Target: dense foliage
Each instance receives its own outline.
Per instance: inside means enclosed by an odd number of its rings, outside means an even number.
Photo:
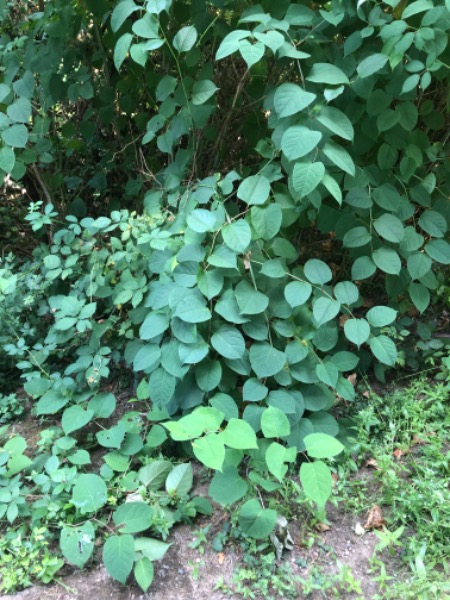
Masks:
[[[37,415],[62,420],[50,456],[37,463],[28,458],[22,438],[13,438],[4,445],[1,476],[3,512],[10,522],[31,514],[35,526],[55,520],[54,503],[58,500],[57,518],[73,527],[60,540],[67,560],[81,567],[92,556],[95,526],[85,518],[107,509],[108,489],[127,475],[126,490],[146,499],[140,468],[167,441],[183,442],[184,451],[217,472],[210,485],[211,498],[225,505],[242,499],[255,484],[274,491],[300,451],[317,460],[302,463],[299,476],[306,495],[322,508],[331,493],[331,475],[325,460],[342,452],[338,423],[329,413],[337,395],[350,402],[355,394],[347,374],[373,368],[380,379],[388,369],[412,360],[417,340],[398,353],[395,341],[409,335],[413,317],[425,312],[445,279],[442,269],[450,263],[449,226],[448,90],[450,6],[436,0],[337,1],[319,4],[193,0],[49,1],[36,3],[1,2],[0,167],[8,203],[19,203],[23,188],[33,201],[26,218],[37,239],[32,255],[20,260],[5,254],[0,265],[0,364],[20,370]],[[111,574],[122,582],[132,569],[135,553],[142,558],[135,576],[145,590],[151,581],[151,559],[132,534],[145,530],[147,507],[138,500],[118,507],[112,518],[122,532],[106,539],[104,561]],[[130,373],[141,409],[114,420],[116,400],[102,388],[114,372]],[[277,514],[250,497],[240,510],[240,526],[256,538],[271,534]],[[95,445],[107,450],[99,476],[92,471],[82,432],[95,432]],[[24,478],[44,495],[39,504],[14,500],[8,486],[21,486]],[[431,339],[432,323],[419,323],[422,348],[436,348],[441,343]],[[239,474],[243,460],[248,464],[248,481]],[[123,564],[114,560],[118,551],[128,558]]]

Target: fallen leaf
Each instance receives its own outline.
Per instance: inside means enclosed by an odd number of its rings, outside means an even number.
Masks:
[[[355,372],[347,377],[347,381],[349,381],[353,387],[355,387],[357,378],[357,374]]]
[[[361,536],[365,534],[365,530],[359,522],[357,522],[353,528],[354,533],[359,536]]]
[[[218,563],[223,566],[225,558],[225,554],[221,552],[219,552],[218,555]]]
[[[380,528],[384,525],[384,521],[381,509],[378,505],[374,505],[370,510],[368,514],[366,522],[364,526],[365,529],[376,529]]]
[[[368,398],[366,399],[370,398],[370,392],[368,391],[366,391],[362,393],[363,397]]]
[[[323,532],[331,530],[331,527],[325,523],[320,522],[315,524],[315,528],[320,532]]]
[[[350,315],[344,314],[342,314],[339,318],[339,322],[341,327],[343,327],[345,323],[350,317]]]
[[[392,452],[395,458],[399,459],[403,456],[409,453],[409,449],[403,450],[399,448],[398,448]]]
[[[377,462],[374,458],[371,458],[366,461],[365,466],[368,468],[372,468],[376,470],[380,470],[380,468]]]

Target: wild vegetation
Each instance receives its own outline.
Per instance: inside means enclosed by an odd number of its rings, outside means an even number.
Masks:
[[[43,561],[34,574],[45,582],[52,579],[65,561],[47,552],[60,530],[59,553],[79,568],[89,563],[98,544],[108,573],[123,584],[131,572],[145,592],[153,580],[153,561],[163,559],[171,526],[212,511],[210,501],[192,494],[192,458],[213,471],[208,496],[223,507],[240,502],[237,525],[245,536],[266,540],[277,524],[277,510],[263,507],[257,492],[274,493],[298,473],[302,493],[322,520],[332,491],[335,459],[350,442],[333,405],[355,401],[354,375],[385,380],[396,369],[437,368],[444,380],[450,367],[445,332],[450,245],[446,237],[450,220],[449,136],[450,6],[448,0],[333,0],[323,3],[222,0],[43,0],[27,2],[0,1],[0,171],[4,193],[0,277],[0,381],[5,394],[22,385],[34,416],[43,425],[37,441],[4,424],[0,464],[0,517],[7,529],[5,555],[17,556],[11,544],[19,531]],[[21,415],[14,395],[2,397],[1,421]],[[3,589],[14,589],[18,584],[12,568]],[[129,402],[111,392],[127,389]]]

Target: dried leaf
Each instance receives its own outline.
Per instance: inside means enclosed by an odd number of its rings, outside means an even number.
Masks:
[[[372,468],[376,470],[380,470],[380,468],[377,462],[374,458],[371,458],[366,461],[365,466],[368,468]]]
[[[365,529],[376,529],[381,528],[384,524],[384,520],[381,509],[378,505],[374,505],[370,510],[368,514],[366,522],[364,526]]]
[[[398,448],[392,452],[395,458],[399,459],[410,452],[409,449],[401,450],[403,449]]]
[[[359,536],[361,536],[365,534],[365,530],[361,524],[359,523],[361,522],[357,522],[353,528],[354,533]]]
[[[223,565],[225,560],[225,554],[223,552],[219,552],[217,556],[218,556],[218,563],[221,565]]]
[[[357,379],[357,375],[355,372],[347,377],[347,381],[349,381],[353,387],[355,387]]]
[[[331,527],[325,523],[320,522],[315,524],[315,528],[320,532],[323,532],[331,530]]]

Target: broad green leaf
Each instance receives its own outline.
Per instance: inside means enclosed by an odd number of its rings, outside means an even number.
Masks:
[[[106,540],[103,549],[103,561],[107,571],[112,578],[124,584],[133,567],[135,556],[134,543],[134,539],[132,535],[113,535]]]
[[[92,420],[92,418],[94,415],[94,411],[90,409],[85,410],[80,406],[75,405],[68,408],[64,411],[62,418],[62,427],[65,434],[68,435],[73,432],[83,427]]]
[[[270,192],[270,183],[266,177],[262,175],[254,175],[244,179],[239,186],[237,192],[237,197],[250,205],[260,205],[265,203],[269,196]]]
[[[111,16],[111,28],[113,32],[118,31],[127,18],[134,12],[140,9],[141,7],[135,4],[133,0],[124,0],[118,3],[114,9]]]
[[[352,371],[357,365],[360,359],[356,355],[350,352],[346,351],[339,351],[329,359],[336,365],[340,372]]]
[[[329,266],[325,262],[318,259],[309,259],[304,266],[304,272],[305,276],[311,283],[316,284],[322,285],[329,282],[332,278],[332,272]]]
[[[269,343],[254,343],[251,347],[249,353],[250,362],[253,370],[259,379],[272,376],[282,370],[286,362],[286,357],[284,353],[274,348]]]
[[[367,311],[366,317],[369,323],[374,327],[383,327],[389,325],[394,322],[397,316],[397,311],[389,307],[385,306],[376,306]]]
[[[269,298],[264,294],[255,289],[251,284],[246,281],[242,281],[235,287],[235,296],[241,315],[251,315],[263,313],[267,308],[269,303]]]
[[[19,123],[28,123],[31,117],[32,112],[31,103],[28,98],[21,97],[7,107],[7,114],[12,121]]]
[[[145,319],[141,326],[139,331],[139,335],[140,339],[145,340],[149,340],[158,336],[165,332],[169,326],[169,319],[167,315],[159,313],[154,312],[150,312]]]
[[[255,378],[250,378],[245,381],[243,388],[243,400],[246,402],[258,402],[262,400],[267,396],[268,392],[268,388],[261,382]]]
[[[311,130],[303,126],[291,126],[285,132],[281,140],[281,148],[288,160],[293,160],[304,157],[316,148],[322,137],[320,132]]]
[[[161,488],[173,467],[169,461],[161,460],[155,460],[150,463],[142,467],[139,471],[139,480],[151,490],[155,491]]]
[[[372,253],[372,258],[374,262],[378,268],[386,273],[396,275],[400,274],[401,266],[401,261],[399,256],[397,252],[390,248],[386,247],[382,247]]]
[[[288,436],[290,433],[290,425],[287,416],[280,409],[270,406],[262,412],[261,423],[262,432],[266,438],[278,438]]]
[[[250,243],[251,239],[251,232],[250,227],[246,221],[242,219],[239,219],[224,227],[222,231],[223,240],[230,249],[238,253],[241,253],[245,251]]]
[[[211,344],[216,351],[222,356],[229,359],[241,359],[245,352],[245,341],[238,329],[228,326],[223,326],[211,336]]]
[[[64,396],[59,392],[55,390],[48,390],[41,398],[36,405],[35,409],[37,415],[55,414],[69,402],[69,398]]]
[[[370,335],[370,326],[366,319],[360,318],[352,318],[346,320],[344,324],[344,332],[347,339],[359,347],[366,342]]]
[[[279,232],[282,221],[282,208],[277,204],[270,204],[269,206],[262,208],[254,205],[251,209],[251,224],[258,236],[266,240],[270,240]]]
[[[354,248],[361,247],[370,243],[372,239],[371,235],[365,226],[358,226],[351,229],[344,235],[343,242],[344,247],[349,248]]]
[[[310,297],[312,292],[312,287],[309,283],[305,282],[301,282],[293,281],[288,284],[284,289],[284,294],[285,298],[289,305],[293,308],[305,304]],[[323,263],[326,267],[325,263]]]
[[[179,52],[187,52],[192,49],[195,44],[197,40],[198,35],[196,30],[194,26],[190,25],[181,28],[176,34],[174,38],[172,43],[174,48]]]
[[[113,515],[113,520],[120,533],[135,533],[147,530],[151,526],[152,512],[152,508],[147,504],[143,502],[126,502],[116,509]]]
[[[211,98],[219,88],[215,85],[213,81],[209,80],[202,80],[196,82],[193,87],[192,96],[192,101],[194,105],[201,105]]]
[[[354,137],[354,131],[352,123],[346,115],[341,111],[333,107],[324,106],[315,117],[317,121],[333,133],[347,140],[352,141]]]
[[[331,85],[348,84],[349,80],[343,71],[334,65],[329,63],[315,63],[306,79],[309,81],[316,83],[321,83]]]
[[[190,228],[191,229],[196,232],[201,233],[207,232],[215,230],[217,218],[215,214],[209,210],[203,209],[194,209],[187,217],[187,223]]]
[[[340,441],[330,435],[323,433],[314,433],[307,435],[304,439],[306,449],[309,455],[314,458],[331,458],[339,454],[343,451],[344,447]]]
[[[232,397],[227,394],[221,393],[219,392],[209,399],[209,404],[214,408],[223,414],[226,421],[228,421],[233,418],[238,418],[239,414],[239,410],[237,405],[235,401]]]
[[[369,341],[369,345],[371,350],[373,354],[380,362],[389,366],[394,366],[397,358],[397,352],[395,344],[391,339],[383,335],[376,337],[372,337]]]
[[[408,288],[409,295],[414,305],[420,313],[423,313],[429,305],[431,299],[429,290],[421,283],[411,282]]]
[[[283,83],[275,90],[274,101],[275,109],[280,117],[287,117],[302,111],[312,103],[316,99],[317,95],[304,90],[299,86],[292,83]]]
[[[351,305],[357,302],[359,295],[359,291],[356,285],[349,281],[344,281],[337,284],[334,289],[334,294],[337,300],[342,304]]]
[[[10,174],[14,167],[16,160],[15,154],[12,148],[6,146],[0,149],[0,169],[4,171],[5,173]]]
[[[268,447],[265,454],[266,463],[269,470],[281,483],[288,469],[286,462],[295,462],[297,454],[297,449],[293,447],[291,448],[286,448],[276,442],[272,442]]]
[[[352,266],[351,274],[352,280],[356,281],[365,279],[370,277],[374,274],[376,270],[376,266],[370,257],[366,256],[363,256],[356,259]]]
[[[446,265],[450,264],[450,245],[447,241],[440,239],[432,240],[426,244],[425,248],[425,252],[435,261]]]
[[[331,320],[339,313],[341,306],[339,302],[330,298],[322,297],[317,299],[314,303],[313,308],[313,315],[318,327]]]
[[[205,301],[197,296],[193,295],[188,295],[180,301],[176,306],[175,312],[175,316],[188,323],[199,323],[207,321],[211,318],[210,310],[205,305]]]
[[[80,474],[77,478],[74,486],[72,490],[72,503],[80,510],[81,514],[91,513],[95,513],[106,504],[107,498],[107,488],[103,479],[97,475],[93,474]]]
[[[222,468],[225,457],[225,449],[221,434],[211,433],[209,434],[197,439],[192,443],[192,447],[194,454],[199,461],[203,463],[206,467],[217,470],[221,470]]]
[[[332,491],[332,479],[329,467],[323,461],[315,461],[310,463],[303,463],[301,466],[299,475],[302,486],[306,496],[320,506],[324,506],[331,495]]]
[[[419,226],[431,236],[433,237],[440,238],[446,234],[447,230],[447,221],[443,214],[437,212],[435,211],[429,210],[423,212],[418,221]]]
[[[136,581],[140,587],[146,593],[148,589],[153,581],[154,575],[154,569],[153,564],[147,557],[143,557],[135,562],[133,571]]]
[[[1,136],[5,144],[14,148],[25,148],[28,140],[28,131],[25,125],[21,124],[15,124],[7,128],[2,131]]]
[[[370,76],[379,71],[385,66],[389,59],[387,55],[376,53],[369,56],[360,62],[357,67],[357,72],[360,78],[364,78]]]
[[[121,446],[125,436],[126,431],[123,423],[119,423],[118,425],[114,426],[109,429],[102,430],[96,433],[96,438],[100,445],[107,448],[112,448],[119,449]]]
[[[116,406],[116,402],[114,394],[107,392],[97,394],[89,401],[88,408],[94,412],[95,417],[100,418],[108,418],[112,415],[114,411]]]
[[[114,48],[114,64],[118,72],[127,56],[132,42],[133,36],[129,33],[124,33],[118,40]]]
[[[316,189],[325,173],[325,168],[322,162],[297,162],[294,166],[292,177],[292,186],[299,200],[302,199]]]
[[[227,57],[235,52],[239,49],[239,42],[244,39],[250,36],[251,32],[247,30],[233,30],[224,38],[220,44],[215,57],[217,61]]]
[[[191,463],[181,464],[175,467],[170,473],[166,481],[166,491],[171,495],[176,495],[179,497],[185,496],[191,489],[193,481],[193,473]]]
[[[135,547],[135,551],[141,554],[151,561],[161,560],[165,555],[171,544],[167,543],[161,541],[156,539],[143,537],[139,537],[134,540]]]
[[[94,527],[90,521],[86,521],[85,523],[71,527],[66,527],[61,530],[60,541],[60,548],[66,560],[70,563],[80,568],[84,567],[86,563],[92,555],[94,549],[95,533]]]
[[[409,4],[403,11],[401,15],[402,19],[407,19],[414,15],[434,8],[434,3],[430,0],[416,0]]]
[[[230,448],[246,450],[247,449],[258,448],[256,437],[254,431],[247,422],[243,421],[242,419],[232,418],[221,435],[223,443],[230,447]]]
[[[198,364],[195,369],[195,379],[198,386],[203,392],[211,392],[219,385],[222,375],[222,370],[221,361],[206,359]]]
[[[225,465],[223,468],[223,472],[217,472],[211,481],[208,492],[209,496],[216,502],[224,506],[233,504],[245,496],[248,490],[248,485],[245,480],[241,478],[236,467],[229,465]]]
[[[331,141],[326,143],[322,150],[323,152],[330,162],[337,166],[338,168],[352,176],[356,175],[355,174],[355,164],[350,154],[341,146]]]
[[[415,252],[407,257],[407,269],[412,279],[419,279],[426,275],[430,270],[432,266],[432,261],[429,256],[422,252]]]
[[[335,364],[331,362],[325,362],[317,365],[316,368],[316,372],[317,376],[321,382],[330,387],[335,389],[339,376],[339,372]]]
[[[393,215],[388,214],[384,214],[376,219],[373,224],[375,229],[380,236],[385,239],[391,242],[395,243],[399,243],[402,241],[404,234],[404,230],[402,222],[398,218]]]
[[[239,525],[244,532],[245,533],[253,538],[259,539],[263,539],[269,536],[275,526],[277,517],[276,511],[269,509],[263,509],[258,500],[254,499],[247,501],[241,508],[239,512]]]
[[[239,42],[239,51],[242,57],[246,63],[248,68],[250,68],[259,61],[263,57],[265,52],[265,48],[264,44],[260,42],[252,43],[249,40],[245,39]]]

